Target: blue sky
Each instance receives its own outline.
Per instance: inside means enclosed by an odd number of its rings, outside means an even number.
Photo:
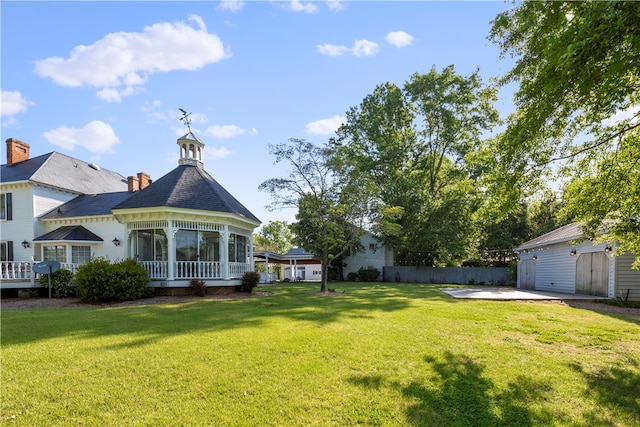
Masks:
[[[478,67],[485,81],[510,69],[510,60],[500,60],[497,47],[487,40],[492,18],[513,6],[510,2],[361,1],[129,2],[32,2],[5,1],[1,2],[1,37],[2,141],[12,137],[29,143],[32,158],[55,150],[128,176],[144,171],[156,180],[179,165],[176,139],[186,133],[179,107],[191,112],[192,130],[205,143],[204,168],[265,224],[271,220],[294,221],[294,210],[269,211],[269,196],[257,189],[263,180],[287,175],[286,164],[275,165],[268,146],[299,137],[321,145],[329,140],[351,106],[357,106],[377,85],[389,82],[401,85],[413,74],[454,65],[458,74],[469,75]],[[505,114],[512,111],[511,93],[504,90],[496,107]],[[2,149],[1,163],[6,163],[6,151]]]

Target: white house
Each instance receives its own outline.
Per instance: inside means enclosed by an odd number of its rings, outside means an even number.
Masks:
[[[595,244],[584,238],[580,224],[574,223],[565,226],[524,243],[514,249],[518,256],[517,288],[544,290],[573,294],[594,295],[633,301],[640,301],[640,271],[630,268],[635,258],[631,253],[617,254],[615,242]]]
[[[254,255],[256,259],[266,262],[269,280],[281,280],[286,278],[292,281],[298,280],[307,281],[321,281],[321,266],[320,261],[314,258],[312,254],[301,248],[293,248],[284,255],[263,251],[256,251]],[[383,267],[393,265],[393,253],[376,240],[371,234],[365,233],[361,239],[362,251],[356,252],[344,258],[343,274],[345,279],[350,272],[357,272],[360,268],[374,266],[380,273],[379,281],[382,279]],[[270,264],[278,264],[284,266],[281,270],[281,277],[276,277],[271,273]]]
[[[112,260],[134,258],[149,271],[153,286],[159,288],[159,293],[174,293],[187,286],[191,278],[202,278],[208,286],[230,287],[239,284],[244,272],[253,270],[252,235],[260,221],[205,171],[202,161],[204,143],[190,132],[177,140],[180,152],[179,163],[176,168],[155,182],[144,172],[125,178],[119,174],[56,152],[30,158],[28,144],[12,138],[7,140],[7,164],[0,167],[0,289],[39,287],[32,272],[33,263],[46,260],[58,260],[63,267],[73,271],[91,257],[107,257]]]

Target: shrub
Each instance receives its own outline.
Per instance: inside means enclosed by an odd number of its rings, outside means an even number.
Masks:
[[[373,266],[369,266],[367,267],[361,267],[358,271],[358,276],[361,281],[368,282],[376,281],[381,273]]]
[[[290,282],[290,279],[287,277],[286,277],[281,281],[284,282]]]
[[[75,289],[72,284],[73,274],[70,270],[64,269],[59,269],[59,270],[51,274],[51,290],[53,298],[60,298],[71,297],[75,295]],[[42,274],[40,277],[39,282],[42,287],[48,288],[49,284],[49,274]]]
[[[358,273],[356,272],[349,272],[347,275],[347,280],[350,281],[357,281],[358,279]]]
[[[101,302],[132,300],[150,296],[152,289],[147,286],[149,279],[149,274],[144,268],[132,259],[127,259],[114,263],[105,258],[99,257],[91,260],[78,268],[75,277],[75,282],[78,294],[83,300],[93,302],[103,301]]]
[[[194,278],[190,280],[189,285],[193,290],[195,295],[202,297],[206,296],[206,290],[207,286],[206,286],[204,281],[200,279]]]
[[[251,271],[244,273],[242,278],[241,291],[243,292],[252,293],[253,288],[257,286],[260,280],[260,274],[254,271]]]

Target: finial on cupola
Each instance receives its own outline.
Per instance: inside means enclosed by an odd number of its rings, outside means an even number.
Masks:
[[[201,141],[193,134],[190,126],[191,120],[189,117],[190,113],[180,107],[179,109],[183,115],[180,119],[188,129],[188,133],[177,140],[177,142],[180,147],[181,152],[180,153],[179,165],[191,165],[201,167],[203,167],[202,158],[202,152],[205,144]]]
[[[189,115],[193,114],[191,113],[187,113],[187,111],[181,108],[179,108],[183,115],[180,119],[187,127],[189,131],[190,132],[191,132],[190,123],[191,123],[191,119],[189,119]]]

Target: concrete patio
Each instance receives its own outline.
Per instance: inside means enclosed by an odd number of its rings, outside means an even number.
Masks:
[[[495,287],[491,288],[487,287],[485,288],[441,288],[441,291],[457,299],[476,299],[499,300],[590,300],[607,299],[607,297],[589,295],[573,294],[569,294],[553,292],[522,289],[507,287]]]

